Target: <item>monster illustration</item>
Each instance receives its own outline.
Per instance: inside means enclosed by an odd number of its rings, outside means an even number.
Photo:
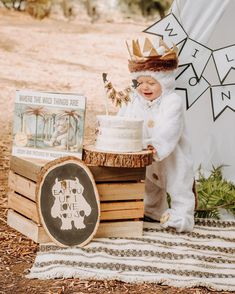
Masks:
[[[86,226],[83,219],[91,214],[91,207],[86,200],[83,195],[84,188],[79,181],[79,180],[76,176],[75,180],[69,180],[67,179],[59,181],[57,177],[55,180],[55,183],[52,188],[52,194],[55,199],[54,203],[51,209],[51,214],[53,218],[60,218],[62,222],[61,230],[68,230],[72,229],[72,221],[76,229],[84,229]]]
[[[51,141],[48,141],[44,140],[44,143],[49,146],[57,146],[57,149],[65,150],[70,147],[75,145],[76,143],[75,131],[73,127],[69,122],[69,118],[65,116],[61,116],[57,118],[55,125],[55,129],[50,140]]]

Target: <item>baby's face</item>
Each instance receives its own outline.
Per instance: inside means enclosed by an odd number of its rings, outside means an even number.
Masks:
[[[137,92],[147,100],[150,101],[152,101],[156,99],[160,96],[161,96],[162,92],[161,86],[159,82],[153,78],[149,76],[140,76],[137,80],[138,83]]]

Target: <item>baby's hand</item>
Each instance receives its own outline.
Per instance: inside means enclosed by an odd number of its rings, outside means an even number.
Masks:
[[[148,144],[147,149],[152,151],[154,155],[156,153],[156,149],[151,145],[149,145]]]

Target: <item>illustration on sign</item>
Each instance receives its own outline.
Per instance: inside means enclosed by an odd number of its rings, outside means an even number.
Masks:
[[[99,225],[100,211],[100,207],[98,191],[93,176],[88,168],[81,160],[76,157],[69,156],[56,159],[47,163],[40,172],[40,181],[37,192],[38,210],[42,225],[50,238],[56,243],[62,246],[83,246],[89,242],[95,234]]]
[[[56,177],[55,183],[52,188],[52,195],[54,196],[55,200],[54,204],[51,209],[51,215],[55,218],[59,217],[62,222],[60,229],[63,230],[67,230],[72,229],[72,221],[76,229],[83,229],[87,227],[84,223],[84,217],[91,215],[91,207],[86,200],[83,195],[84,187],[80,183],[78,179],[72,180],[65,179],[60,181]]]
[[[53,93],[30,91],[17,91],[16,95],[14,116],[13,133],[13,146],[12,153],[17,156],[30,157],[46,159],[53,159],[67,155],[75,155],[80,159],[82,156],[84,128],[86,100],[83,95],[75,94]]]

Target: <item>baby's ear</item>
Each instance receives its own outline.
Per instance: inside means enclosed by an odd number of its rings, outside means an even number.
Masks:
[[[132,86],[135,90],[139,85],[139,84],[137,80],[135,79],[133,79],[132,82],[133,82]]]

